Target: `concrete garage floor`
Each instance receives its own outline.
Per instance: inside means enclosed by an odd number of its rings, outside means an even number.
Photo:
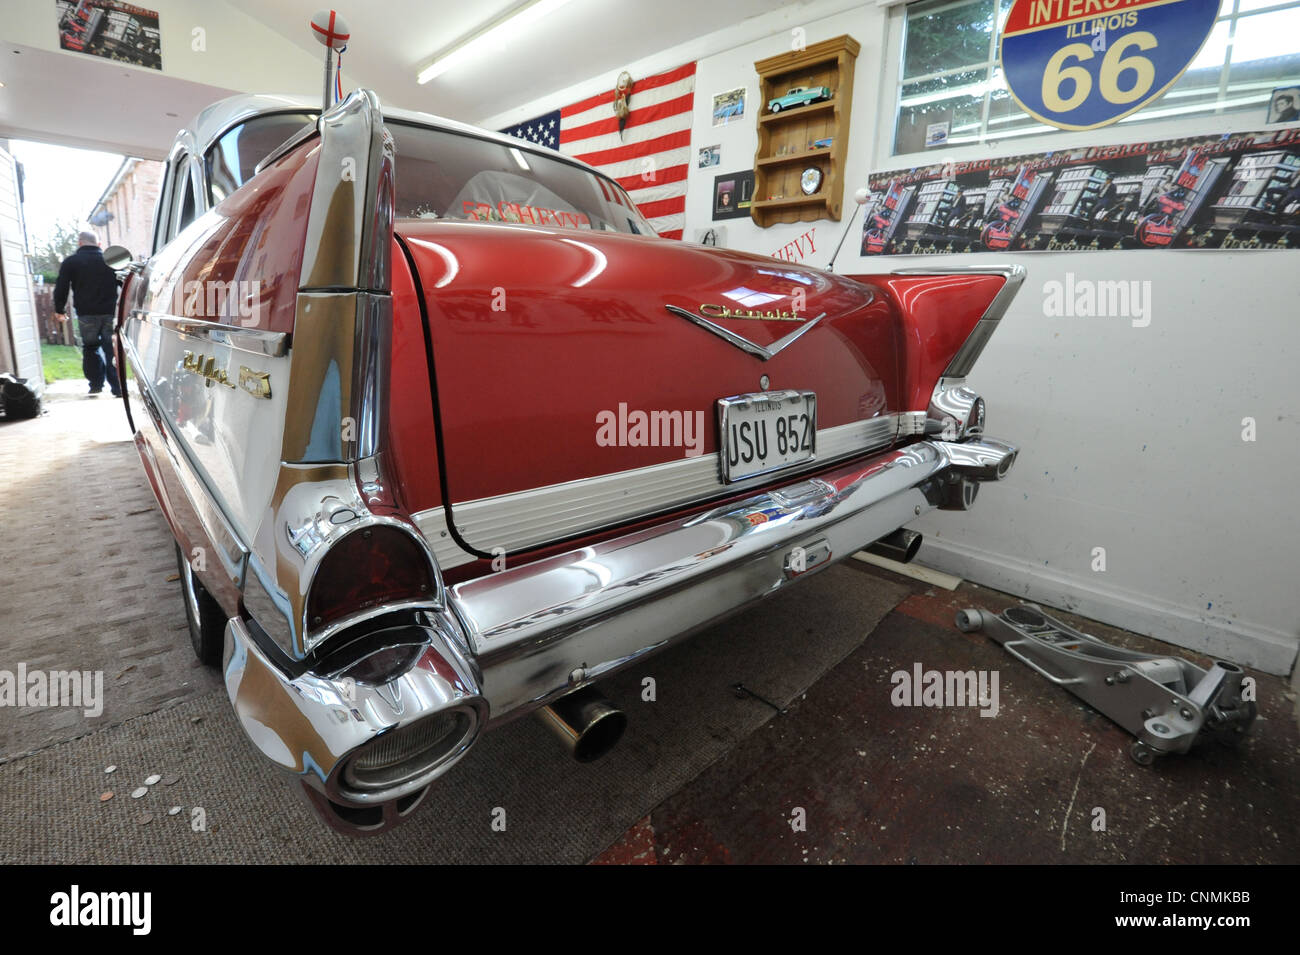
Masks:
[[[564,757],[535,720],[517,721],[488,734],[405,827],[377,839],[348,839],[325,830],[242,740],[217,675],[191,660],[167,530],[142,476],[118,402],[82,399],[78,383],[58,387],[38,421],[0,424],[0,520],[8,542],[0,591],[0,668],[74,668],[104,671],[104,713],[93,719],[68,708],[0,708],[0,862],[116,861],[225,862],[559,861],[564,862],[1011,862],[1244,863],[1300,861],[1300,736],[1284,679],[1258,674],[1260,717],[1242,748],[1210,746],[1142,768],[1128,758],[1128,734],[1016,662],[983,634],[962,635],[951,622],[959,606],[1001,609],[1014,598],[970,585],[950,594],[851,560],[614,680],[609,690],[633,720],[624,743],[600,763],[579,767]],[[985,719],[977,709],[894,707],[890,675],[918,663],[926,669],[998,671],[1000,713]],[[1069,622],[1119,644],[1162,653],[1162,644],[1063,614]],[[727,688],[738,680],[787,709],[783,716],[753,697],[736,698]],[[636,696],[646,673],[658,679],[660,704],[640,705]],[[490,812],[504,804],[512,820],[505,834],[489,828]],[[129,794],[152,771],[166,778],[137,802]],[[197,834],[185,823],[200,804],[210,824]],[[1094,828],[1097,807],[1105,811],[1105,829]]]

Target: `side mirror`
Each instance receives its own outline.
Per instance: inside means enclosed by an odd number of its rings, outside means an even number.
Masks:
[[[108,247],[103,253],[103,257],[106,264],[115,271],[123,269],[129,266],[134,258],[128,249],[122,246],[114,245]]]

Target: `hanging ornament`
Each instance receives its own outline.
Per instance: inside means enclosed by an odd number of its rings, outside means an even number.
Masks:
[[[628,72],[624,71],[618,77],[614,91],[613,110],[618,120],[618,129],[621,140],[630,112],[630,107],[629,103],[634,81]]]

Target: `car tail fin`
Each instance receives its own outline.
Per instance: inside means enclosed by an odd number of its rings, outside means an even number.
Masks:
[[[898,322],[898,379],[901,410],[925,411],[939,379],[965,378],[977,360],[1023,281],[1026,271],[1019,265],[909,269],[881,275],[852,275],[848,277],[880,289],[893,302]]]

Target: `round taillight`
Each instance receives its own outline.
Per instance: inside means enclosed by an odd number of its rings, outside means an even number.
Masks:
[[[435,588],[431,568],[424,550],[410,535],[396,528],[381,525],[362,528],[350,533],[332,546],[321,560],[311,584],[307,604],[308,631],[317,631],[349,615],[395,603],[433,598]]]

